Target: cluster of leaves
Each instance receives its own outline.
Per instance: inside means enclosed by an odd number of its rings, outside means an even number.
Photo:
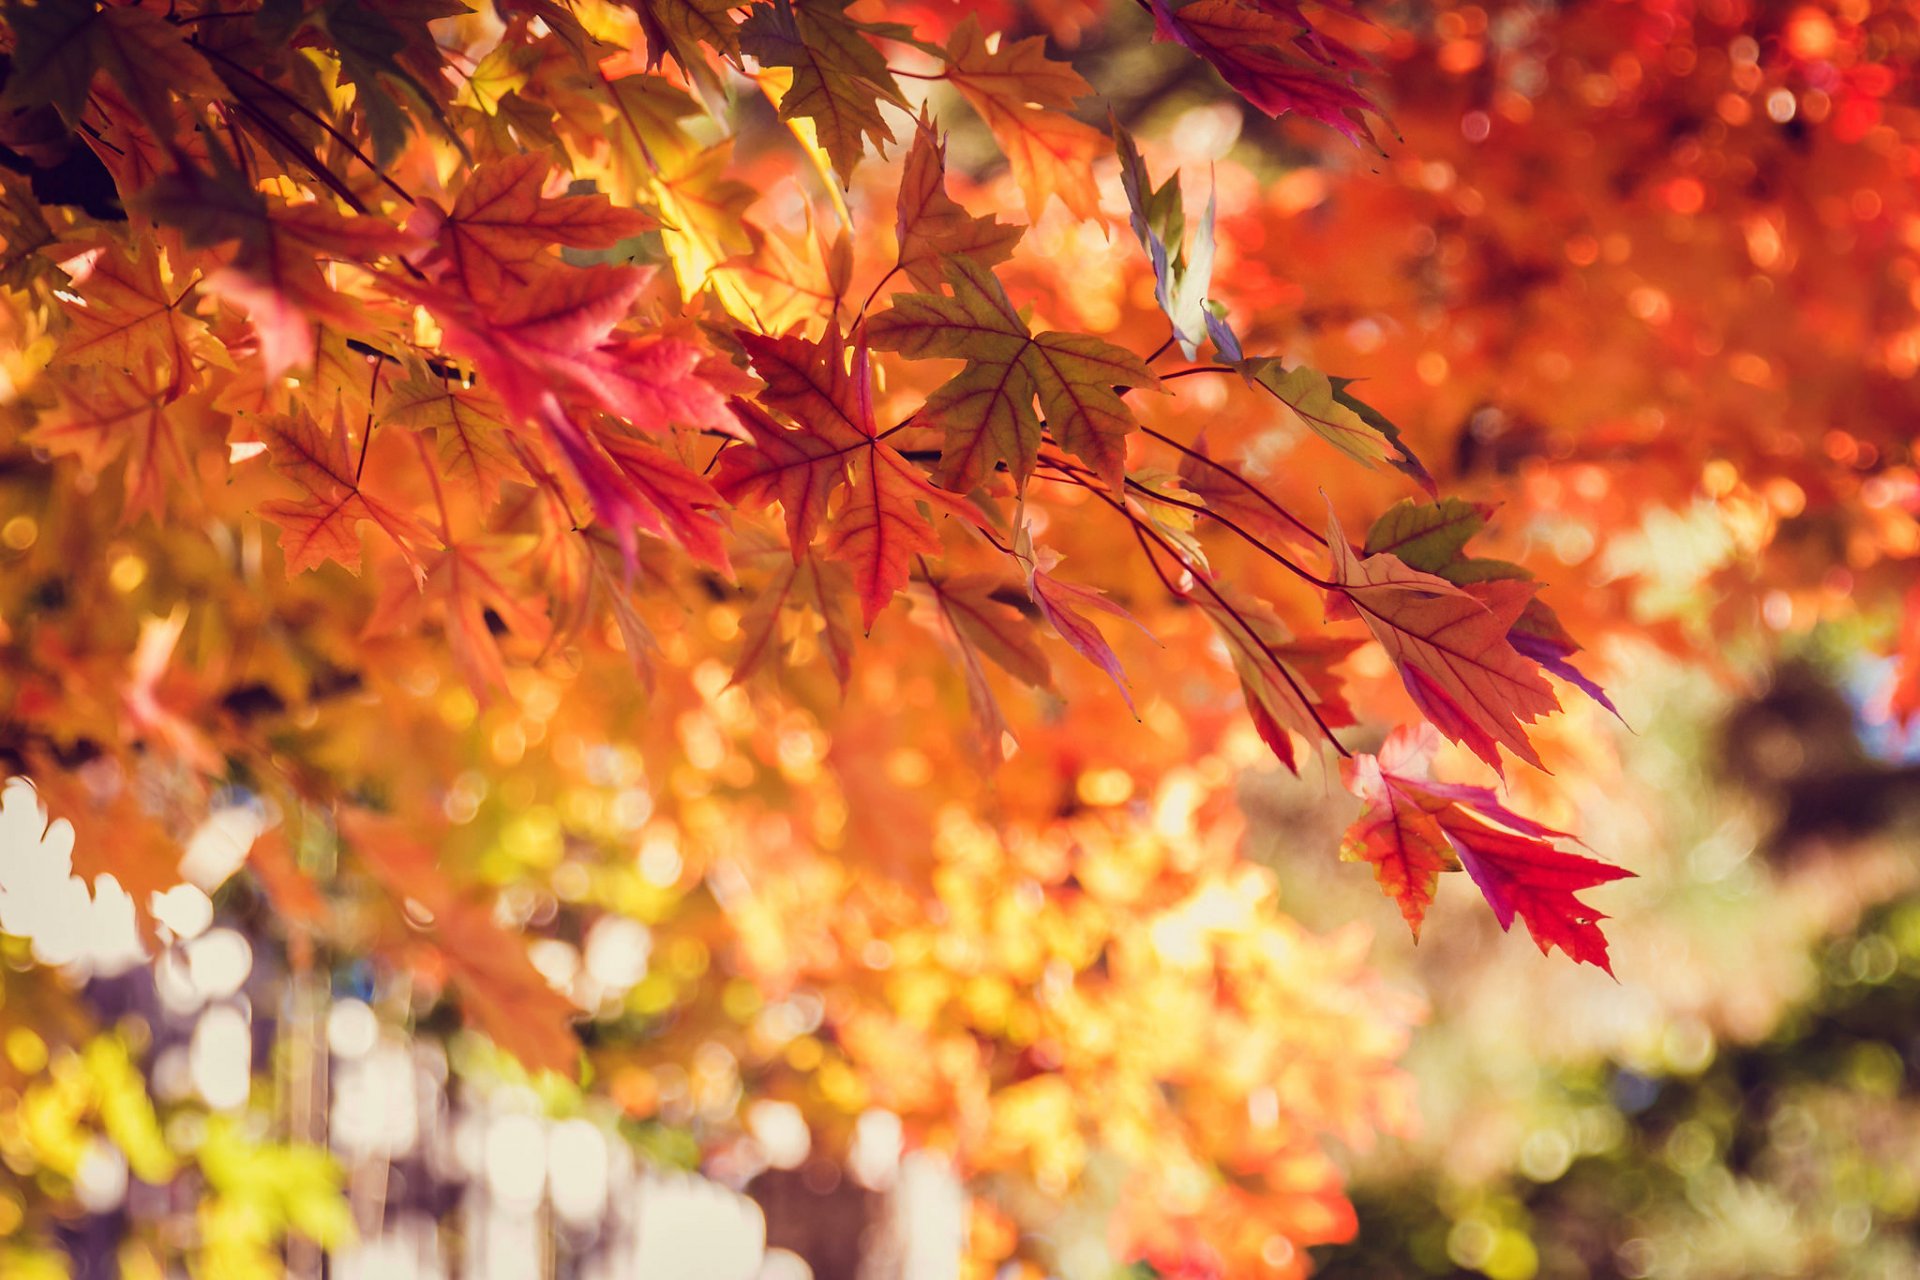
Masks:
[[[908,146],[890,265],[850,316],[840,287],[863,256],[843,236],[821,262],[836,289],[807,321],[770,334],[740,327],[712,279],[746,188],[723,177],[728,140],[700,148],[694,100],[665,75],[608,71],[629,53],[566,12],[508,13],[504,31],[437,36],[428,13],[274,7],[256,15],[26,6],[11,13],[20,74],[7,89],[19,145],[83,147],[110,171],[128,218],[117,226],[14,190],[22,218],[41,228],[12,255],[32,376],[14,403],[25,441],[96,474],[124,453],[123,515],[159,521],[234,508],[276,525],[288,574],[332,563],[386,579],[368,634],[437,626],[478,696],[501,691],[507,644],[550,655],[611,617],[644,678],[653,641],[631,598],[661,543],[728,577],[742,514],[778,501],[795,570],[761,589],[743,664],[750,667],[797,589],[845,676],[850,630],[843,615],[846,579],[868,632],[910,580],[936,595],[974,674],[981,652],[1033,683],[1045,664],[1027,633],[1040,621],[1119,679],[1117,658],[1085,612],[1098,597],[1054,576],[1027,490],[1037,476],[1109,510],[1175,598],[1197,605],[1220,627],[1262,734],[1291,766],[1293,734],[1327,742],[1350,717],[1319,641],[1297,642],[1270,602],[1218,577],[1192,528],[1171,529],[1167,512],[1204,516],[1367,624],[1427,719],[1497,769],[1500,747],[1538,764],[1523,725],[1558,707],[1541,668],[1567,673],[1568,642],[1519,569],[1457,558],[1470,523],[1448,504],[1396,510],[1357,556],[1334,520],[1323,538],[1235,466],[1139,421],[1124,392],[1163,389],[1144,359],[1093,335],[1031,329],[992,270],[1015,249],[1018,230],[968,214],[945,193],[940,140],[924,113]],[[840,182],[892,134],[879,104],[905,105],[885,51],[922,54],[997,130],[1035,213],[1055,194],[1076,215],[1098,219],[1087,128],[1063,112],[1088,87],[1029,38],[989,50],[976,24],[961,22],[944,47],[810,4],[715,17],[692,35],[648,10],[593,15],[702,84],[748,67]],[[1177,189],[1153,189],[1131,140],[1120,134],[1134,214],[1182,345],[1193,347],[1199,307],[1219,362],[1172,373],[1236,372],[1353,454],[1407,454],[1375,415],[1323,375],[1244,354],[1218,308],[1205,308],[1211,227],[1188,248]],[[1159,10],[1160,32],[1202,49],[1267,110],[1293,101],[1264,43],[1200,37],[1261,7],[1206,4]],[[124,698],[136,735],[215,778],[234,760],[137,685]],[[887,430],[876,415],[876,351],[896,354],[889,385],[931,388]],[[61,700],[23,718],[29,750],[71,746],[79,727]],[[1017,139],[1051,129],[1079,138],[1073,190]],[[1129,461],[1128,442],[1144,436],[1178,457],[1179,478]],[[670,272],[611,261],[647,233],[659,234]],[[1305,26],[1297,39],[1343,68],[1352,55]],[[868,308],[898,276],[914,287],[871,316]],[[347,797],[318,784],[301,798],[329,810]],[[912,441],[938,437],[931,479]],[[1323,577],[1279,548],[1328,557]],[[966,362],[951,379],[924,370],[951,358]],[[328,59],[347,107],[325,95]],[[997,597],[1025,578],[1022,608]],[[446,73],[461,38],[464,80]]]
[[[528,1067],[575,1071],[581,1012],[508,932],[534,917],[499,905],[532,876],[568,903],[666,922],[700,878],[730,865],[786,908],[757,914],[733,897],[704,941],[767,989],[802,980],[908,999],[838,935],[801,947],[829,854],[906,886],[864,929],[875,938],[965,935],[950,914],[1019,861],[1005,839],[955,887],[937,836],[963,810],[1034,824],[1060,849],[1098,844],[1057,814],[1154,792],[1153,767],[1233,755],[1230,700],[1287,768],[1336,752],[1357,720],[1426,724],[1490,767],[1542,763],[1533,727],[1560,708],[1555,679],[1607,704],[1525,569],[1466,552],[1492,507],[1439,494],[1414,445],[1344,379],[1281,356],[1286,319],[1236,271],[1235,229],[1270,215],[1230,171],[1223,234],[1122,126],[1090,124],[1093,87],[1014,14],[897,13],[814,0],[726,4],[326,4],[8,5],[2,327],[10,571],[0,604],[6,752],[77,832],[76,861],[147,900],[177,880],[180,840],[217,799],[243,787],[285,817],[250,859],[289,924],[344,953],[362,945],[441,990]],[[1573,895],[1621,875],[1478,787],[1427,778],[1424,741],[1405,736],[1344,770],[1368,808],[1347,839],[1417,931],[1442,870],[1466,869],[1505,928],[1518,914],[1538,944],[1605,967],[1599,912]],[[1154,0],[1152,37],[1166,55],[1201,59],[1260,114],[1294,113],[1371,140],[1359,49],[1400,48],[1346,4]],[[1067,1058],[1010,1051],[963,1063],[962,1077],[994,1097],[1053,1097]],[[982,1171],[1023,1166],[1033,1142],[944,1128],[931,1101],[899,1100]],[[1214,1171],[1280,1157],[1224,1147],[1253,1078],[1219,1088],[1221,1120],[1180,1157]],[[1386,1032],[1313,1036],[1313,1054],[1374,1069]],[[1290,976],[1258,954],[1223,970],[1281,1010]],[[1187,1222],[1249,1216],[1247,1182],[1224,1179]],[[1137,947],[1166,906],[1124,898],[1112,948]],[[1269,1206],[1332,1197],[1325,1172],[1257,1190]],[[675,846],[669,892],[629,865],[648,840]],[[1140,719],[1064,697],[1111,678]],[[1304,1094],[1280,1105],[1300,1134],[1339,1129]],[[1135,1159],[1139,1137],[1033,1106]],[[1077,974],[1114,962],[1074,933],[1054,956]],[[901,1021],[852,997],[834,1007],[842,1044],[856,1024]],[[807,955],[777,980],[754,960],[768,936]],[[951,133],[998,173],[982,185],[948,162]],[[1133,1085],[1203,1068],[1204,1049],[1171,1066],[1147,1053]],[[694,979],[640,1017],[692,1013]],[[815,1100],[850,1108],[857,1093],[828,1071]],[[1024,992],[1046,971],[1019,957],[1001,980]],[[1077,1027],[1149,1018],[1127,1008],[1075,1014]],[[646,762],[609,787],[610,743]],[[993,200],[1026,211],[1026,228],[969,210]],[[956,1044],[987,1030],[940,1004]],[[1333,511],[1377,516],[1355,546]]]

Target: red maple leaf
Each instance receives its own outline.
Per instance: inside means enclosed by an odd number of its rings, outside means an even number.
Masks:
[[[939,551],[938,537],[927,513],[939,511],[978,523],[974,510],[935,486],[880,437],[872,409],[870,360],[863,341],[848,351],[837,329],[831,328],[818,344],[798,337],[771,338],[745,333],[739,335],[767,386],[760,399],[792,417],[798,425],[789,429],[746,401],[735,405],[753,438],[752,447],[726,450],[715,485],[728,501],[782,501],[795,558],[804,553],[841,489],[847,493],[827,522],[826,555],[851,567],[867,628],[909,578],[913,556]]]
[[[1342,841],[1342,858],[1370,863],[1383,890],[1396,901],[1416,938],[1442,871],[1465,869],[1488,901],[1504,931],[1518,914],[1543,953],[1556,946],[1577,961],[1594,964],[1611,973],[1606,940],[1597,923],[1606,917],[1575,897],[1577,891],[1633,875],[1625,869],[1555,848],[1554,841],[1571,837],[1507,809],[1489,788],[1432,781],[1427,773],[1438,738],[1431,728],[1396,730],[1377,755],[1357,755],[1344,766],[1347,785],[1367,804]]]

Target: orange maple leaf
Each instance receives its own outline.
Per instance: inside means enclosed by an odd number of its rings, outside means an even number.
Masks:
[[[1093,162],[1105,155],[1109,144],[1101,133],[1070,115],[1077,99],[1093,93],[1090,85],[1069,65],[1046,57],[1044,36],[1003,42],[990,52],[977,18],[971,15],[954,28],[946,48],[948,63],[946,77],[988,125],[1007,157],[1024,195],[1029,221],[1037,221],[1049,198],[1056,196],[1078,219],[1103,220]]]
[[[294,414],[276,416],[262,421],[261,428],[273,466],[304,491],[299,499],[277,499],[261,504],[257,514],[281,527],[280,541],[289,577],[332,559],[356,574],[363,560],[358,523],[370,518],[388,535],[419,581],[426,577],[418,549],[437,544],[432,532],[413,514],[364,491],[357,466],[350,455],[344,413],[336,412],[332,432],[324,432],[302,408]]]
[[[602,194],[588,194],[549,198],[543,194],[551,170],[546,158],[528,153],[480,165],[470,171],[450,212],[442,213],[438,207],[423,203],[409,220],[408,229],[434,245],[419,263],[444,282],[455,282],[475,297],[495,298],[510,288],[529,284],[552,244],[581,249],[603,249],[658,226],[657,220],[637,210],[615,206]]]

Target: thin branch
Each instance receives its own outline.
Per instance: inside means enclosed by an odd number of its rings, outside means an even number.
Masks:
[[[1141,424],[1142,433],[1217,471],[1233,480],[1310,538],[1325,545],[1326,539],[1282,506],[1262,489],[1232,468],[1200,451],[1148,426]]]
[[[1292,690],[1300,704],[1305,707],[1323,736],[1344,758],[1351,755],[1322,718],[1313,700],[1287,667],[1270,653],[1242,612],[1218,590],[1204,573],[1192,573],[1192,577],[1196,586],[1207,593],[1224,613],[1249,636],[1274,669]],[[1061,473],[1047,478],[1078,485],[1122,515],[1133,528],[1136,538],[1148,538],[1173,560],[1183,562],[1179,554],[1151,524],[1128,509],[1123,500],[1088,482],[1086,477],[1050,459],[1040,459],[1040,466]],[[1174,593],[1185,598],[1190,592],[1179,591]]]
[[[883,287],[897,274],[903,269],[903,263],[897,261],[893,267],[875,284],[856,314],[856,325],[865,314]]]
[[[388,176],[378,164],[362,152],[352,138],[279,86],[219,50],[207,46],[191,36],[188,41],[202,54],[216,59],[242,74],[279,98],[308,120],[317,125],[364,165],[386,186],[411,206],[417,202],[411,194]],[[208,14],[203,17],[233,16]],[[357,212],[368,212],[362,206]]]
[[[1124,482],[1129,489],[1148,495],[1151,500],[1212,517],[1247,542],[1305,581],[1323,590],[1336,591],[1341,589],[1337,584],[1324,580],[1270,547],[1243,527],[1202,504],[1190,502],[1160,493],[1129,477]],[[1096,477],[1092,471],[1062,459],[1043,458],[1040,462],[1066,474],[1074,476],[1090,490],[1096,488],[1092,482]]]
[[[1238,369],[1223,365],[1198,365],[1160,375],[1160,381],[1165,382],[1202,374],[1240,374]]]
[[[359,488],[374,427],[374,406],[381,377],[384,370],[384,363],[378,360],[370,361],[373,371],[369,392],[369,407],[363,427],[362,439],[355,474],[355,489]]]
[[[1338,585],[1321,579],[1278,552],[1236,522],[1201,503],[1190,502],[1153,490],[1130,477],[1124,482],[1133,490],[1146,494],[1153,501],[1209,516],[1245,541],[1302,579],[1322,589],[1332,591],[1340,590]]]

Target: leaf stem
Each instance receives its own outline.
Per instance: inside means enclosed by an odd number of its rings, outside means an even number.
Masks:
[[[873,287],[861,305],[855,317],[856,326],[865,315],[881,290],[891,279],[903,269],[903,263],[897,261],[894,265]]]

